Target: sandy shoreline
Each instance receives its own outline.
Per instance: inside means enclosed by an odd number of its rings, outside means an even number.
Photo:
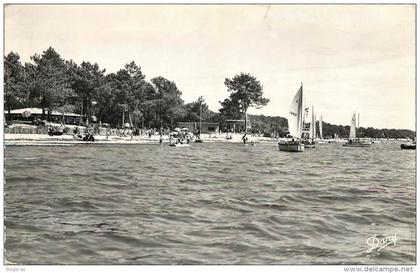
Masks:
[[[5,145],[64,145],[87,144],[155,144],[159,143],[159,135],[147,136],[130,136],[126,137],[112,136],[107,137],[100,135],[95,135],[95,142],[90,142],[82,141],[76,138],[72,135],[53,136],[38,134],[5,134],[4,139]],[[242,143],[242,134],[233,134],[232,139],[228,140],[225,134],[212,134],[214,135],[203,134],[201,138],[204,142],[213,142],[236,143]],[[258,143],[276,143],[276,139],[264,137],[249,137],[249,140]],[[169,137],[164,135],[163,140],[164,144],[169,142]]]

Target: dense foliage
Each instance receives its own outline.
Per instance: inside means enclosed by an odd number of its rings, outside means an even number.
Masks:
[[[64,60],[54,49],[50,47],[40,55],[36,54],[31,57],[31,62],[22,64],[18,53],[10,52],[4,59],[4,107],[6,111],[26,107],[40,107],[43,111],[44,118],[48,120],[51,111],[80,113],[90,122],[96,122],[108,123],[113,127],[121,127],[127,125],[139,128],[174,128],[177,121],[198,121],[217,122],[223,124],[226,119],[250,119],[253,132],[259,132],[267,135],[274,134],[282,136],[287,133],[287,119],[280,117],[272,117],[260,115],[246,115],[250,107],[260,108],[270,101],[263,97],[263,86],[253,75],[241,73],[230,79],[226,77],[225,82],[229,97],[220,103],[221,107],[218,113],[212,112],[202,96],[195,101],[185,104],[182,98],[182,92],[178,88],[175,82],[160,76],[147,81],[145,75],[140,66],[133,62],[127,64],[121,69],[115,73],[105,74],[105,69],[101,69],[97,63],[84,62],[77,64],[71,60]],[[384,137],[395,138],[406,137],[415,138],[415,132],[408,130],[382,129],[369,128],[358,128],[358,135],[366,137]],[[334,125],[323,122],[324,137],[347,137],[349,133],[349,126]]]
[[[198,117],[200,109],[196,107],[197,104],[202,105],[201,109],[205,117],[213,116],[202,96],[196,102],[185,104],[181,97],[182,93],[174,82],[160,76],[154,78],[148,83],[141,68],[134,62],[129,63],[115,73],[105,74],[105,69],[101,69],[96,63],[83,62],[79,65],[73,62],[64,60],[54,49],[50,47],[40,55],[35,54],[31,59],[31,63],[21,64],[19,54],[11,52],[4,58],[5,66],[5,109],[9,110],[22,107],[40,107],[48,120],[50,111],[71,112],[79,113],[90,121],[97,121],[109,124],[114,127],[122,127],[128,123],[131,127],[173,127],[176,121]]]
[[[357,137],[376,138],[409,138],[413,139],[416,137],[416,133],[414,131],[402,129],[375,129],[371,127],[366,128],[362,127],[357,128]],[[345,138],[349,136],[350,130],[350,126],[335,125],[323,122],[323,136],[326,138],[332,138],[336,135],[341,138]]]
[[[247,112],[250,107],[260,108],[266,105],[269,101],[269,99],[263,97],[263,87],[259,81],[253,76],[249,74],[241,73],[233,77],[232,79],[226,78],[224,83],[230,93],[230,97],[221,102],[222,108],[219,110],[222,116],[226,118],[234,118],[238,119],[243,117],[245,120],[245,124],[247,124]]]

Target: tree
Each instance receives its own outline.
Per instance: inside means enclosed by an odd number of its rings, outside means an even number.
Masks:
[[[209,110],[209,108],[207,104],[202,96],[200,96],[197,100],[192,102],[185,105],[185,109],[186,115],[184,116],[184,120],[189,121],[200,121],[200,116],[202,120],[206,120],[212,117],[214,114],[213,112]]]
[[[97,103],[95,109],[96,109],[95,116],[97,116],[100,122],[108,122],[114,126],[118,124],[118,110],[115,102],[114,104],[116,91],[113,89],[109,83],[105,83],[99,87],[94,89],[94,97]]]
[[[74,101],[74,104],[80,106],[80,110],[81,116],[86,116],[87,121],[88,121],[92,108],[92,102],[95,98],[94,97],[98,94],[97,89],[103,85],[105,79],[104,78],[105,69],[100,69],[97,63],[92,64],[89,62],[82,62],[80,66],[77,65],[70,61],[67,64],[69,76],[71,80],[71,86],[75,91],[77,95],[77,101]]]
[[[142,94],[143,98],[140,102],[139,107],[139,114],[138,119],[139,117],[141,123],[141,127],[144,128],[145,123],[147,127],[151,127],[153,122],[154,116],[154,109],[156,108],[157,100],[157,95],[156,90],[152,84],[148,82],[144,82],[146,83],[142,86]]]
[[[234,107],[233,109],[239,110],[242,115],[244,115],[245,123],[245,129],[247,124],[247,112],[249,107],[255,107],[259,108],[265,106],[269,101],[269,99],[263,97],[263,87],[259,81],[255,77],[248,74],[241,73],[233,77],[232,79],[226,78],[224,82],[228,89],[228,92],[231,92],[230,97],[230,102],[225,100],[225,105]]]
[[[174,123],[177,118],[182,116],[184,112],[184,103],[181,97],[182,92],[178,89],[175,83],[164,78],[160,76],[152,79],[151,81],[154,86],[156,90],[156,96],[154,100],[154,105],[158,120],[157,120],[160,127],[169,123],[172,128]]]
[[[45,109],[48,109],[48,113],[55,109],[59,109],[63,111],[67,108],[66,104],[68,99],[75,96],[75,91],[71,88],[69,76],[66,64],[64,60],[60,56],[53,48],[50,47],[40,56],[36,54],[30,58],[34,61],[34,66],[28,65],[27,67],[31,74],[31,86],[30,88],[32,92],[31,96],[32,98],[36,97],[42,109],[42,113],[44,114]],[[64,111],[63,113],[63,119],[64,117]]]
[[[228,98],[223,101],[224,102],[218,102],[221,104],[222,108],[219,109],[219,111],[224,120],[225,119],[230,118],[233,119],[240,119],[241,117],[241,112],[240,107],[238,102],[229,98]]]
[[[11,52],[4,58],[4,103],[9,115],[12,108],[18,107],[24,105],[28,98],[28,92],[26,86],[25,70],[20,61],[20,57],[17,53]]]
[[[137,66],[134,61],[130,63],[125,65],[124,69],[119,70],[114,76],[110,77],[111,81],[110,83],[117,92],[116,101],[120,106],[121,111],[123,111],[123,117],[127,111],[128,113],[128,119],[132,127],[133,125],[133,121],[132,117],[134,112],[138,113],[140,105],[144,98],[143,93],[143,87],[145,84],[145,77],[141,70],[141,67]]]

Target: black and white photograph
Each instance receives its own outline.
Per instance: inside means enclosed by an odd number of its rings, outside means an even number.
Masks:
[[[89,273],[92,265],[115,266],[138,266],[157,265],[238,265],[250,267],[257,265],[275,265],[276,270],[288,269],[300,272],[320,265],[324,272],[414,272],[417,264],[416,247],[416,3],[301,3],[297,4],[259,3],[20,3],[3,3],[3,127],[3,268],[10,272],[41,272],[42,266],[53,266],[51,273],[76,264]]]

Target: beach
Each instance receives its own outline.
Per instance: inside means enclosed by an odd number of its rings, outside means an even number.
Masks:
[[[95,135],[95,142],[89,142],[83,141],[73,135],[52,136],[45,134],[5,134],[4,137],[5,145],[45,145],[52,144],[50,145],[79,144],[84,144],[88,143],[93,144],[154,144],[159,143],[159,135],[153,135],[149,137],[148,135],[132,136],[113,136]],[[242,134],[229,134],[233,137],[230,139],[226,139],[226,134],[202,134],[201,139],[206,142],[242,143]],[[277,139],[268,137],[256,136],[249,136],[249,141],[253,141],[257,143],[275,143]],[[163,143],[169,143],[169,136],[165,135],[163,137]]]

